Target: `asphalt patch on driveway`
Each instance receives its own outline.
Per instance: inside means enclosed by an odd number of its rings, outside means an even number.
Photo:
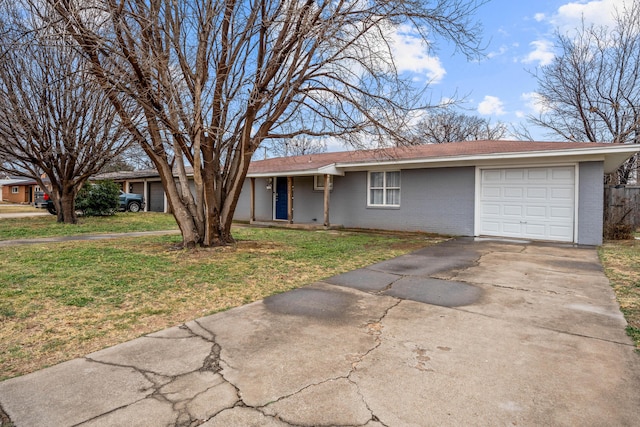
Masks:
[[[394,283],[392,287],[384,292],[384,294],[398,298],[420,302],[445,307],[455,307],[469,305],[477,301],[482,295],[482,290],[477,287],[463,283],[430,278],[414,277],[404,277]]]
[[[342,321],[349,317],[350,308],[357,304],[358,298],[351,294],[341,291],[337,288],[333,290],[318,289],[310,287],[304,287],[283,293],[271,296],[264,299],[264,304],[268,310],[274,313],[288,315],[309,317],[317,320],[332,321]]]
[[[390,285],[402,277],[398,275],[377,271],[375,271],[365,268],[355,270],[328,278],[324,282],[334,285],[343,286],[352,288],[367,292],[377,292],[385,290]]]

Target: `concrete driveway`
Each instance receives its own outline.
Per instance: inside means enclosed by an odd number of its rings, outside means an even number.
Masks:
[[[598,260],[595,248],[457,239],[228,311],[203,318],[34,373],[0,383],[0,404],[6,417],[19,426],[329,426],[443,426],[450,425],[567,426],[640,425],[640,358],[623,330],[626,326]]]

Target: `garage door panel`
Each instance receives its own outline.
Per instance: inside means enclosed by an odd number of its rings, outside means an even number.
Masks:
[[[520,236],[523,230],[523,224],[519,222],[502,221],[502,231],[507,234],[511,236]]]
[[[545,225],[541,224],[525,224],[524,231],[528,236],[535,238],[544,239],[546,234],[546,229]]]
[[[503,175],[506,181],[510,182],[517,181],[521,181],[525,179],[525,170],[519,169],[508,169],[504,171],[504,175]]]
[[[558,167],[516,168],[510,169],[486,169],[481,171],[479,222],[480,234],[547,240],[573,241],[575,209],[575,185],[574,180],[575,168],[572,166]]]
[[[558,240],[562,240],[565,236],[573,231],[572,227],[566,226],[553,225],[549,227],[549,234],[552,239]]]
[[[514,198],[519,199],[523,197],[524,193],[524,188],[520,187],[505,187],[504,190],[503,196],[506,198]]]
[[[550,198],[553,200],[564,200],[569,201],[569,200],[573,201],[574,189],[572,188],[551,188],[550,191]]]
[[[526,197],[529,199],[539,199],[546,200],[548,195],[548,190],[547,188],[535,187],[531,187],[526,189]]]
[[[482,197],[485,198],[500,198],[502,194],[502,190],[501,187],[486,186],[482,191]]]
[[[503,207],[502,214],[505,216],[514,216],[518,218],[521,218],[523,214],[523,209],[525,208],[521,205],[504,205]]]
[[[573,184],[574,180],[574,167],[560,167],[558,168],[553,168],[551,172],[551,178],[556,182],[560,182],[564,181],[564,182]]]
[[[499,216],[500,212],[501,206],[497,204],[486,204],[482,206],[482,215],[486,217],[487,216]]]
[[[504,179],[502,179],[503,175],[501,171],[499,170],[483,170],[482,173],[482,181],[486,183],[493,182],[500,182]]]
[[[484,234],[493,234],[498,233],[501,231],[501,227],[499,222],[495,221],[486,220],[482,222],[481,229],[481,233]]]
[[[574,211],[572,209],[564,207],[550,207],[549,212],[550,210],[550,216],[549,214],[550,219],[555,220],[565,220],[562,222],[573,222]]]
[[[547,181],[548,179],[548,170],[546,169],[527,169],[527,178],[530,180],[536,180],[541,181],[539,180]]]
[[[546,219],[548,214],[547,206],[528,206],[526,207],[525,216],[531,218]]]

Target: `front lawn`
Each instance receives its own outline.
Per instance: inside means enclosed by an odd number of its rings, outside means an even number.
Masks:
[[[629,240],[627,241],[609,241],[602,245],[599,251],[599,255],[615,293],[622,312],[628,323],[627,332],[634,341],[638,350],[640,350],[640,240]]]
[[[237,227],[232,231],[239,243],[235,246],[189,251],[174,249],[181,239],[179,235],[83,242],[71,242],[28,245],[0,248],[0,380],[23,374],[155,331],[250,302],[334,275],[406,253],[440,240],[423,234],[358,233],[343,231],[310,231]],[[144,218],[139,214],[130,214],[127,219]],[[95,229],[99,227],[91,221],[86,221]],[[44,226],[39,234],[48,234]]]

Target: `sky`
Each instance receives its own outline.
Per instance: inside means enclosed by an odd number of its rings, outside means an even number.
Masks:
[[[536,102],[536,80],[531,74],[538,67],[550,64],[555,56],[554,42],[556,30],[569,33],[579,26],[583,16],[586,24],[611,25],[614,8],[621,10],[624,2],[633,0],[492,0],[478,9],[476,17],[483,27],[483,41],[486,46],[484,59],[469,62],[462,54],[452,54],[451,49],[442,44],[435,51],[429,52],[426,46],[420,44],[410,29],[401,29],[396,36],[395,50],[400,70],[417,82],[429,82],[432,103],[455,94],[465,99],[462,105],[464,113],[488,119],[493,123],[502,122],[508,124],[526,123],[525,115],[537,113],[539,106]],[[533,137],[538,140],[554,140],[542,129],[537,129],[527,125]]]

